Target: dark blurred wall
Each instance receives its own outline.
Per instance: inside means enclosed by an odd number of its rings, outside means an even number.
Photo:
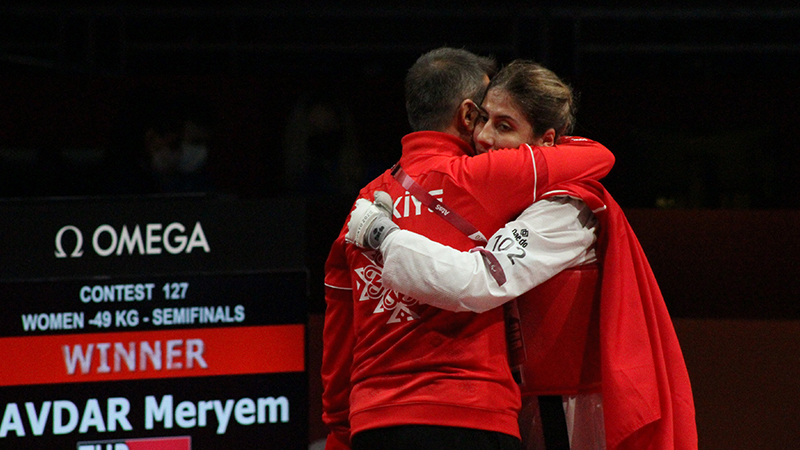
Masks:
[[[631,2],[613,7],[576,2],[512,3],[493,8],[477,3],[397,6],[381,2],[348,7],[315,3],[305,6],[231,4],[223,7],[188,1],[176,6],[46,2],[23,4],[0,5],[0,197],[101,194],[106,192],[98,161],[108,157],[130,94],[145,87],[172,94],[197,96],[214,114],[209,167],[216,189],[230,195],[252,197],[298,193],[286,168],[295,162],[298,137],[292,114],[309,98],[325,98],[339,113],[337,133],[349,132],[348,154],[329,156],[335,182],[319,183],[319,195],[352,196],[355,186],[389,166],[399,155],[399,138],[408,131],[403,108],[402,78],[419,53],[446,44],[494,56],[503,64],[517,57],[539,60],[570,82],[581,96],[576,133],[599,140],[617,154],[617,166],[606,182],[623,206],[673,208],[796,208],[800,196],[795,181],[800,165],[792,133],[800,94],[800,11],[774,2],[756,7],[741,4],[656,6]],[[323,135],[308,135],[309,142],[319,142]]]

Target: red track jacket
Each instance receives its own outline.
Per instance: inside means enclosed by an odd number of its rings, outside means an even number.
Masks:
[[[332,247],[326,265],[326,308],[322,370],[323,392],[323,419],[330,429],[327,449],[349,448],[350,435],[366,429],[413,424],[439,425],[492,430],[518,436],[517,414],[521,396],[509,369],[502,307],[482,314],[448,312],[431,307],[381,287],[381,267],[375,256],[345,242],[346,222]],[[435,132],[417,132],[404,137],[400,163],[406,173],[433,195],[489,236],[539,198],[553,184],[586,178],[599,179],[606,175],[615,161],[612,154],[599,143],[575,137],[555,147],[532,147],[525,145],[518,149],[496,151],[468,158],[469,146],[453,135]],[[387,191],[394,200],[394,220],[398,225],[464,251],[477,245],[406,192],[388,171],[363,188],[358,196],[372,200],[375,190]]]

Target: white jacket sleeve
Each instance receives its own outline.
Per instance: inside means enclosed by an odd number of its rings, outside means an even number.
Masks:
[[[537,201],[515,220],[508,223],[489,239],[486,247],[495,257],[502,267],[507,281],[500,286],[493,276],[480,252],[464,252],[445,246],[413,232],[402,230],[391,233],[380,246],[384,261],[382,277],[384,286],[415,298],[421,303],[456,312],[466,311],[479,312],[487,311],[517,297],[567,268],[594,261],[596,218],[581,200],[565,197]]]

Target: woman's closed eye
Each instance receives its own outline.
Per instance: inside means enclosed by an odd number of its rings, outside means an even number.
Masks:
[[[514,131],[514,127],[510,124],[507,122],[503,121],[496,124],[495,127],[498,131],[503,132],[509,132]]]

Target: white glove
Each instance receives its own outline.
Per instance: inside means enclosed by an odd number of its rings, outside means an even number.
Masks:
[[[348,230],[345,237],[346,242],[355,244],[361,248],[379,249],[381,243],[387,235],[400,228],[391,220],[392,198],[388,193],[381,191],[376,191],[374,195],[375,201],[374,203],[362,198],[356,201],[356,206],[351,215],[348,225]]]

